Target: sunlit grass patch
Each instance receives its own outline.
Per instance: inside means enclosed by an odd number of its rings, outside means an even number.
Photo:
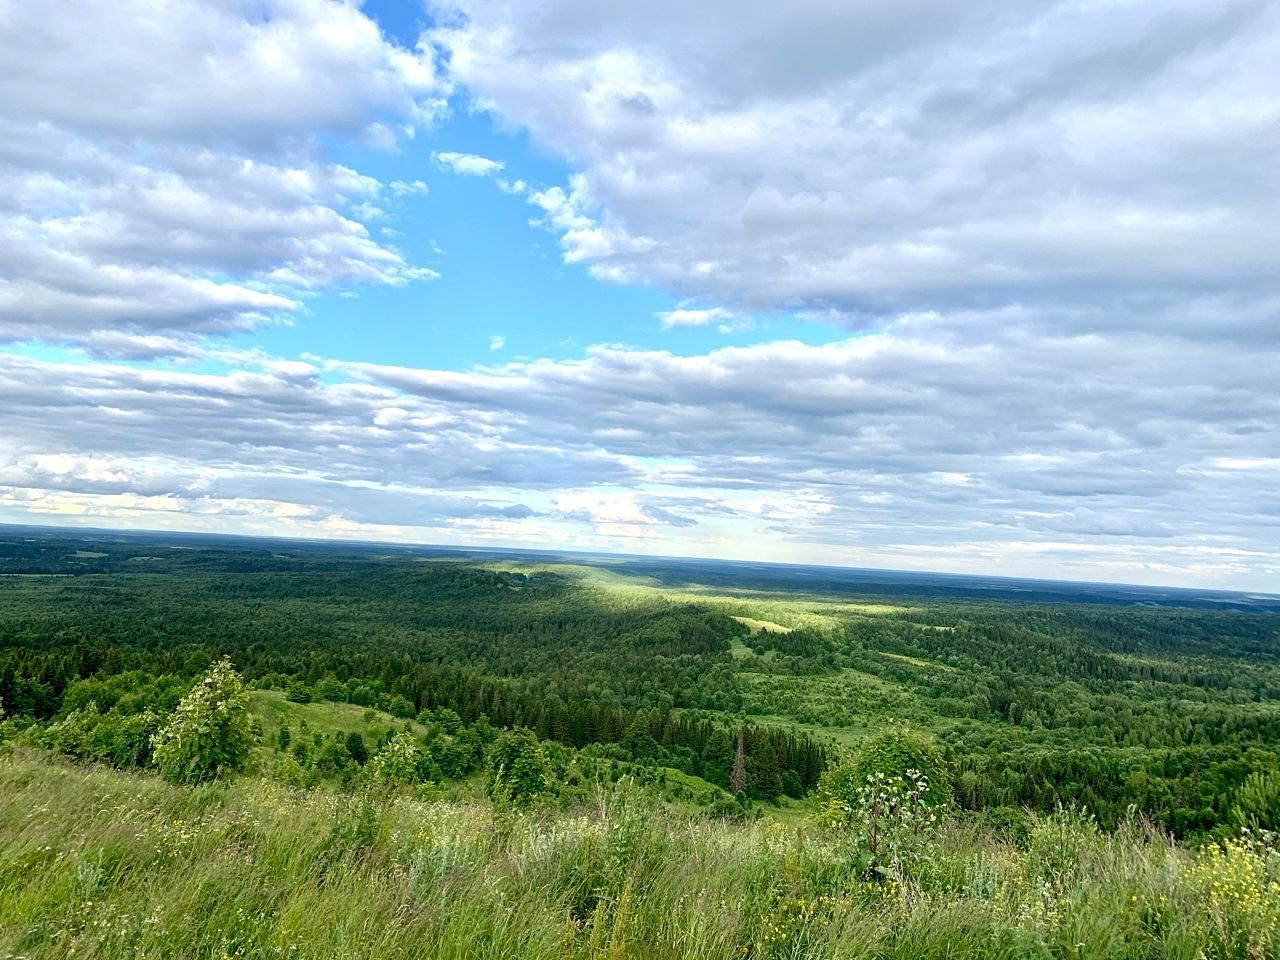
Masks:
[[[755,619],[750,617],[734,615],[730,618],[748,627],[752,634],[761,632],[786,634],[792,632],[793,628],[782,625],[771,621]]]
[[[882,651],[875,651],[881,656],[909,664],[916,667],[949,671],[955,669],[947,665],[915,657]]]
[[[327,701],[296,703],[288,701],[284,692],[272,690],[255,690],[250,693],[250,708],[261,722],[264,735],[269,740],[281,726],[289,726],[296,732],[305,723],[306,730],[328,736],[337,732],[364,731],[372,724],[399,730],[407,723],[419,734],[425,729],[415,721],[399,719],[387,713],[353,704]]]

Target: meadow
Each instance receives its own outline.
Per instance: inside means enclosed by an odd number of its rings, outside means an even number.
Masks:
[[[172,786],[153,776],[91,768],[17,751],[0,763],[0,955],[17,957],[636,958],[839,957],[843,958],[1274,957],[1280,934],[1276,852],[1261,842],[1232,841],[1186,850],[1138,819],[1107,832],[1077,813],[1033,817],[1019,843],[958,820],[942,823],[913,845],[892,877],[869,883],[851,872],[858,840],[842,830],[762,819],[742,824],[660,810],[649,795],[624,783],[569,811],[507,812],[483,802],[289,788],[255,776],[197,787]]]

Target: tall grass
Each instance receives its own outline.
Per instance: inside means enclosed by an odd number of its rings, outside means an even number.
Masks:
[[[1188,851],[1134,822],[1106,834],[1078,815],[1064,814],[1035,822],[1024,842],[1013,844],[967,824],[943,824],[888,881],[871,883],[851,874],[849,839],[835,831],[763,821],[744,825],[673,816],[625,789],[602,794],[595,805],[575,811],[523,814],[495,809],[479,800],[425,802],[401,797],[303,792],[254,778],[195,788],[170,786],[153,776],[77,766],[19,750],[0,760],[0,957],[525,958],[1034,958],[1043,957],[1170,958],[1275,957],[1280,939],[1280,857],[1255,842]]]

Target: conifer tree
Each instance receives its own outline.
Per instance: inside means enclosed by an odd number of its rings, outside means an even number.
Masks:
[[[730,778],[730,790],[737,795],[745,794],[747,783],[747,778],[745,762],[745,754],[744,733],[743,729],[739,727],[735,756]]]

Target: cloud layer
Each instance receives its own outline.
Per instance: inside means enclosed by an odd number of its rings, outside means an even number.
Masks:
[[[906,316],[882,333],[819,347],[783,341],[683,358],[666,352],[595,347],[582,360],[524,362],[464,372],[317,360],[314,365],[243,355],[234,371],[208,375],[111,364],[59,364],[10,358],[0,364],[0,391],[11,432],[0,448],[0,504],[33,512],[66,512],[180,525],[192,516],[233,520],[237,528],[467,542],[488,540],[1014,573],[1063,573],[1109,579],[1233,583],[1260,588],[1280,571],[1280,521],[1273,508],[1280,461],[1257,452],[1280,449],[1280,396],[1270,387],[1280,350],[1245,355],[1228,344],[1171,354],[1162,338],[1133,333],[1122,344],[1089,335],[1048,337],[1013,314],[1001,317],[1002,338],[977,346],[965,342],[969,326],[993,318]]]

